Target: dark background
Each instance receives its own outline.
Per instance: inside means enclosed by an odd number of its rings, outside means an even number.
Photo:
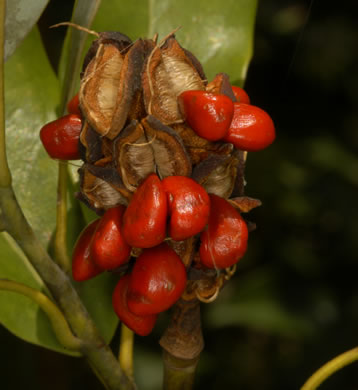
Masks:
[[[357,273],[358,233],[357,191],[358,187],[358,33],[356,0],[347,1],[261,0],[258,9],[254,54],[245,87],[253,103],[269,112],[276,124],[277,138],[274,144],[265,151],[248,154],[246,194],[262,200],[264,206],[251,212],[248,218],[257,224],[257,230],[251,234],[248,253],[234,278],[215,303],[203,307],[203,328],[206,345],[198,369],[195,389],[286,389],[298,389],[312,372],[329,359],[357,345],[358,305]],[[71,390],[78,389],[103,389],[82,360],[64,356],[24,343],[0,327],[0,349],[12,354],[0,357],[3,389]],[[152,336],[136,339],[136,372],[140,389],[158,389],[161,381],[161,352],[157,342],[163,329],[159,325]],[[70,19],[71,1],[53,0],[39,22],[53,64],[56,69],[61,42],[61,29],[48,31],[46,25]],[[336,373],[321,389],[358,390],[358,375],[356,364]],[[112,343],[118,344],[117,336]]]

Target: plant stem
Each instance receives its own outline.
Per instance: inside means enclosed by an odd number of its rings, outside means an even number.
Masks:
[[[120,347],[119,354],[119,362],[121,367],[123,371],[129,378],[133,378],[133,354],[134,336],[134,332],[127,327],[123,322],[121,325]]]
[[[199,359],[199,357],[204,345],[201,328],[200,309],[200,303],[197,299],[190,301],[181,300],[175,305],[170,324],[161,339],[160,344],[164,351],[164,367],[163,390],[189,390],[193,387],[195,372]]]
[[[82,344],[81,340],[74,336],[63,314],[59,309],[46,295],[39,291],[17,282],[8,280],[0,279],[0,290],[11,291],[25,296],[38,304],[48,317],[51,323],[56,336],[60,343],[67,349],[78,351],[81,349]]]
[[[67,229],[67,174],[68,176],[67,167],[67,162],[63,161],[60,161],[58,167],[59,167],[58,172],[57,200],[56,213],[56,227],[54,245],[54,258],[57,263],[66,273],[70,273],[71,267],[71,262],[67,250],[67,239],[66,235]]]
[[[5,125],[5,119],[4,104],[0,104],[0,187],[5,187],[11,185],[11,176],[6,156],[6,152]],[[4,73],[4,44],[5,40],[4,37],[5,31],[4,27],[5,23],[6,1],[0,1],[0,64],[0,102],[3,103],[4,101],[4,79],[5,78],[1,77]]]
[[[328,378],[337,371],[353,362],[358,360],[358,346],[334,358],[325,364],[314,373],[305,383],[301,388],[301,390],[314,390],[324,382]]]

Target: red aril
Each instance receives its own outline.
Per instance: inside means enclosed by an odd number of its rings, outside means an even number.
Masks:
[[[117,315],[124,324],[138,335],[145,336],[149,334],[152,330],[155,324],[158,315],[138,316],[129,311],[127,304],[127,293],[130,275],[126,275],[121,278],[115,288],[112,297],[112,304],[115,311]]]
[[[243,103],[234,103],[235,111],[228,133],[223,139],[225,141],[233,144],[235,148],[247,151],[258,151],[263,149],[270,145],[275,140],[275,128],[271,117],[263,110],[255,106]]]
[[[90,245],[92,238],[100,219],[97,219],[89,224],[81,233],[76,242],[73,253],[72,258],[72,275],[74,280],[79,281],[84,281],[93,278],[103,271],[94,263],[90,253]]]
[[[116,268],[128,261],[131,252],[131,248],[124,239],[121,229],[123,212],[124,214],[125,207],[120,205],[116,207],[108,209],[101,218],[92,239],[90,250],[93,261],[103,270],[111,270]]]
[[[250,99],[248,95],[244,89],[240,87],[236,86],[231,86],[236,99],[237,99],[237,102],[242,103],[250,104]]]
[[[75,114],[69,114],[58,119],[43,126],[40,132],[40,138],[49,156],[54,159],[65,160],[75,160],[80,158],[78,145],[80,133],[82,125],[82,121],[80,116]]]
[[[161,182],[156,174],[150,174],[137,189],[132,198],[123,216],[123,235],[128,244],[134,247],[147,248],[155,246],[161,243],[164,239],[166,235],[167,203],[167,199]]]
[[[211,210],[207,229],[203,231],[200,237],[201,242],[199,250],[200,259],[201,263],[210,268],[216,268],[220,269],[229,267],[236,263],[245,253],[247,248],[248,234],[247,225],[235,208],[225,199],[212,194],[210,195],[211,205]]]
[[[159,313],[171,307],[181,296],[185,288],[187,279],[185,266],[175,251],[163,242],[162,244],[153,248],[144,249],[142,253],[137,259],[134,265],[129,283],[127,299],[129,310],[137,315],[146,315]]]
[[[79,107],[79,95],[78,93],[68,102],[67,106],[67,110],[69,113],[70,114],[75,114],[80,116],[82,115],[80,110]]]
[[[178,241],[184,240],[202,231],[207,223],[210,210],[210,199],[205,189],[199,184],[192,179],[184,176],[170,176],[163,179],[162,183],[164,190],[167,194],[170,219],[169,226],[169,235],[173,240]]]
[[[233,103],[230,98],[222,94],[218,95],[199,90],[189,90],[181,93],[178,98],[180,108],[188,125],[201,137],[211,141],[215,141],[221,139],[227,134],[233,115],[234,110]]]

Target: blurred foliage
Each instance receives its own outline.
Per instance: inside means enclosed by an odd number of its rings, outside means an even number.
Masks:
[[[195,388],[208,390],[241,388],[246,390],[279,389],[297,389],[314,370],[336,355],[358,344],[356,333],[358,318],[357,256],[358,250],[358,209],[356,202],[358,191],[358,52],[355,47],[358,40],[357,2],[348,0],[341,6],[332,0],[323,2],[304,0],[263,0],[259,3],[256,30],[254,57],[249,69],[245,86],[254,104],[263,108],[271,114],[277,127],[277,141],[264,152],[248,154],[246,194],[263,200],[263,206],[249,214],[248,219],[257,223],[257,230],[251,234],[248,255],[241,262],[237,273],[215,303],[203,306],[203,328],[206,346],[199,364]],[[0,341],[5,351],[12,351],[13,355],[2,358],[3,380],[15,389],[32,386],[37,389],[101,389],[83,362],[27,345],[0,328]],[[158,389],[161,378],[161,353],[157,343],[167,319],[164,314],[152,337],[137,338],[135,349],[139,389]],[[322,390],[338,389],[353,390],[358,388],[358,373],[353,365],[336,374],[322,386]],[[51,8],[47,8],[40,22],[40,28],[51,23]],[[50,55],[54,68],[58,62],[55,55]],[[54,41],[47,31],[42,34]],[[113,344],[119,344],[115,337]]]

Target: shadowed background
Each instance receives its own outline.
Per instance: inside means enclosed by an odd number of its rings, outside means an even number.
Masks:
[[[248,253],[240,264],[238,272],[214,303],[203,306],[203,328],[206,345],[199,364],[195,389],[297,389],[314,370],[336,355],[357,345],[358,301],[357,275],[358,231],[357,191],[358,187],[358,72],[358,51],[357,2],[348,0],[340,7],[335,1],[261,0],[258,7],[254,54],[245,86],[253,104],[268,111],[276,123],[277,137],[274,145],[262,152],[248,154],[246,195],[262,199],[263,206],[251,212],[247,218],[257,224],[257,230],[251,234]],[[0,357],[3,389],[77,389],[98,390],[103,388],[81,360],[64,356],[24,343],[0,327],[0,346],[12,354]],[[151,337],[135,339],[136,378],[140,389],[155,390],[161,386],[161,351],[157,343],[167,321],[165,314]],[[72,1],[53,0],[38,23],[53,67],[57,67],[63,30],[47,30],[48,25],[71,18]],[[358,388],[357,368],[353,365],[334,375],[321,390],[337,389],[353,390]],[[117,336],[112,343],[118,345]]]

